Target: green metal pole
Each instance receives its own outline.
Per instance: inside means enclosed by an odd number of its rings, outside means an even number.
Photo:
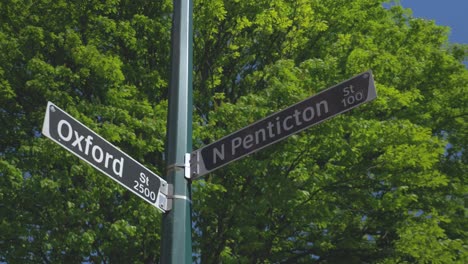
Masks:
[[[171,75],[169,97],[169,107],[168,114],[166,155],[167,165],[166,180],[173,191],[169,198],[172,203],[172,209],[163,215],[163,221],[162,225],[163,231],[161,253],[161,264],[187,264],[192,263],[191,218],[191,188],[190,181],[186,179],[184,174],[185,154],[192,151],[192,91],[193,23],[193,0],[173,0],[174,5],[172,30]]]

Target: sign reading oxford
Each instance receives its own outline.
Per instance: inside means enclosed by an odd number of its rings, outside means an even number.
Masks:
[[[164,213],[168,210],[167,196],[168,192],[168,186],[167,182],[158,176],[91,130],[82,124],[67,113],[49,101],[47,107],[42,132],[43,134],[91,165],[151,204],[155,206]]]
[[[373,77],[370,70],[334,86],[298,103],[248,126],[198,150],[192,152],[191,165],[193,174],[191,178],[197,178],[240,158],[252,153],[312,126],[376,98],[376,92]]]

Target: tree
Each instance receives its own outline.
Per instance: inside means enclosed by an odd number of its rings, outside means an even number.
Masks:
[[[170,34],[170,20],[171,6],[169,1],[59,1],[3,1],[0,5],[1,21],[0,38],[1,112],[1,187],[2,191],[0,260],[10,263],[33,263],[44,262],[74,263],[84,261],[103,263],[119,261],[154,263],[159,259],[160,215],[149,205],[141,203],[139,199],[40,135],[45,104],[49,100],[64,108],[82,122],[159,174],[164,163],[162,155],[165,135],[166,96]]]
[[[376,101],[314,128],[205,177],[205,181],[195,182],[195,219],[201,263],[394,263],[399,262],[436,263],[462,263],[466,261],[466,210],[464,204],[466,165],[466,104],[467,71],[460,62],[463,56],[454,56],[449,52],[446,29],[426,20],[412,18],[409,12],[397,6],[385,10],[380,1],[249,1],[225,3],[218,1],[200,8],[213,16],[209,21],[220,21],[213,26],[200,29],[202,47],[211,41],[220,41],[220,48],[207,52],[209,60],[197,71],[200,81],[209,76],[204,87],[212,88],[213,108],[202,115],[200,137],[206,143],[210,142],[351,76],[371,68],[375,75],[379,97]],[[231,65],[238,60],[240,65],[233,74]]]
[[[463,46],[448,44],[447,29],[426,20],[412,18],[410,11],[395,5],[385,9],[381,0],[209,1],[195,1],[194,94],[194,147],[198,148],[365,70],[372,69],[376,80],[378,96],[377,100],[298,134],[193,182],[194,261],[205,263],[464,263],[468,258],[466,239],[468,227],[465,209],[467,160],[467,102],[468,72],[462,63],[467,53]],[[171,1],[128,1],[124,0],[40,1],[3,1],[0,5],[0,173],[0,260],[9,263],[89,262],[98,263],[158,263],[161,231],[159,212],[40,134],[46,102],[52,101],[140,162],[162,176],[169,72]]]

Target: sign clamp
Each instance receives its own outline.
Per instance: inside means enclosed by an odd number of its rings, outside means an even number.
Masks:
[[[171,204],[168,200],[169,200],[169,184],[166,183],[168,182],[162,182],[159,189],[158,198],[159,204],[155,205],[166,212],[171,210],[172,209]]]
[[[174,188],[172,184],[163,183],[165,184],[160,187],[161,192],[165,195],[163,201],[161,198],[160,202],[159,207],[169,212],[172,208],[174,198],[175,199],[179,199],[189,201],[187,202],[192,203],[190,197],[179,195],[174,195]],[[166,169],[167,171],[179,169],[184,169],[184,176],[187,180],[191,180],[191,153],[186,153],[184,156],[184,163],[182,164],[178,163],[167,166]]]
[[[158,199],[159,203],[156,206],[165,212],[167,212],[171,210],[172,208],[171,203],[167,200],[169,200],[169,196],[167,195],[162,194],[161,191],[160,191],[158,195]]]
[[[191,205],[192,201],[189,197],[181,195],[175,195],[174,192],[174,188],[172,184],[168,184],[168,189],[169,193],[165,196],[166,200],[165,201],[164,200],[165,204],[160,204],[161,207],[164,206],[166,211],[170,211],[172,208],[174,198],[175,199],[179,199],[188,201]]]
[[[191,153],[191,158],[190,162],[191,172],[192,172],[190,177],[192,178],[196,178],[199,176],[200,172],[200,166],[201,168],[200,159],[200,155],[199,151],[195,151]]]
[[[184,177],[187,179],[191,179],[190,171],[191,171],[190,165],[191,159],[191,155],[190,153],[186,153],[184,156],[184,163],[182,164],[178,163],[170,165],[167,166],[166,169],[168,171],[179,169],[184,169]]]
[[[191,179],[191,153],[186,153],[184,157],[184,175],[186,179]]]

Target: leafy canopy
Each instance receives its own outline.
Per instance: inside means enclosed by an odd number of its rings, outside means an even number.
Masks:
[[[426,20],[413,18],[410,11],[395,5],[385,8],[383,0],[241,0],[194,0],[194,148],[198,148],[365,70],[372,69],[377,85],[377,100],[298,134],[193,182],[193,218],[194,262],[209,263],[466,263],[468,258],[466,205],[468,71],[462,63],[467,55],[466,46],[447,43],[448,29]],[[159,263],[162,215],[156,210],[40,134],[46,102],[53,102],[159,175],[163,174],[170,53],[171,1],[114,0],[96,1],[5,0],[0,3],[0,231],[0,261],[10,263]]]

